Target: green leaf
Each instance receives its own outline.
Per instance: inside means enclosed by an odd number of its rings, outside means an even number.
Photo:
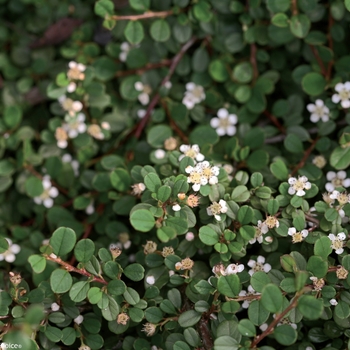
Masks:
[[[239,346],[240,347],[236,340],[232,337],[228,336],[221,336],[214,340],[214,349],[217,350],[238,350]]]
[[[296,342],[298,334],[296,330],[294,328],[289,325],[282,325],[275,328],[274,333],[275,338],[279,344],[280,343],[282,345],[287,346],[291,345]]]
[[[74,247],[76,242],[76,236],[75,232],[71,229],[67,227],[61,227],[54,231],[50,240],[50,245],[53,249],[53,253],[57,255],[57,256],[61,256],[65,255],[73,250]]]
[[[133,281],[140,281],[144,278],[144,274],[145,270],[142,265],[135,263],[127,266],[123,271],[124,275]]]
[[[293,15],[290,21],[290,29],[293,34],[297,37],[300,38],[305,38],[307,35],[310,29],[311,24],[310,20],[307,15],[303,14]]]
[[[45,270],[46,266],[46,260],[43,256],[39,255],[31,255],[28,259],[28,261],[31,265],[32,268],[35,273],[41,273]]]
[[[50,326],[47,326],[44,333],[46,337],[50,340],[55,343],[60,341],[63,335],[61,330],[59,328]]]
[[[219,242],[219,238],[217,232],[214,231],[211,227],[207,226],[202,226],[199,231],[199,237],[201,241],[205,244],[209,246],[212,246]]]
[[[190,327],[196,325],[199,321],[201,317],[202,314],[194,310],[190,310],[182,313],[179,317],[178,322],[181,327],[185,328]]]
[[[74,283],[69,292],[69,295],[71,299],[75,302],[80,302],[84,300],[87,296],[87,294],[90,288],[90,283],[87,281],[79,281],[81,282]]]
[[[227,70],[227,68],[225,64],[222,60],[216,59],[211,62],[209,66],[209,72],[211,76],[215,81],[220,82],[224,82],[229,79],[229,74]]]
[[[311,256],[308,261],[307,266],[307,270],[312,273],[312,274],[318,278],[322,278],[327,274],[328,270],[328,262],[325,260],[320,256]]]
[[[216,144],[219,140],[219,137],[216,132],[212,127],[205,125],[201,125],[199,126],[198,126],[191,132],[190,137],[190,142],[193,144],[198,144],[200,147],[206,144],[210,144],[212,145]]]
[[[152,147],[156,148],[160,148],[164,146],[164,141],[172,136],[172,131],[170,127],[166,125],[160,124],[162,125],[158,125],[154,126],[148,131],[147,136],[147,141]]]
[[[129,174],[125,169],[121,168],[117,168],[110,174],[110,178],[112,186],[116,189],[121,192],[127,191],[130,189],[131,183],[131,178]]]
[[[136,20],[137,21],[128,21],[128,22],[124,30],[124,34],[126,38],[130,43],[131,44],[137,45],[138,44],[143,40],[144,36],[144,31],[143,26],[141,22]]]
[[[271,20],[271,23],[276,26],[279,27],[283,28],[288,27],[288,23],[289,19],[287,15],[283,13],[278,13],[274,15]]]
[[[267,274],[265,272],[261,271],[257,271],[251,276],[251,280],[250,282],[255,291],[260,293],[267,284],[271,283],[271,281]]]
[[[349,304],[341,300],[340,299],[338,303],[335,307],[334,310],[334,314],[341,319],[345,319],[349,317],[350,315],[350,309]]]
[[[303,295],[299,298],[298,303],[298,311],[305,317],[310,320],[316,320],[320,318],[323,312],[323,299],[317,299],[313,296],[309,295]]]
[[[75,342],[76,338],[76,332],[74,328],[70,327],[65,327],[67,328],[62,329],[62,337],[61,341],[66,345],[68,346],[73,344]]]
[[[172,239],[174,239],[177,235],[176,230],[172,227],[164,226],[158,229],[157,230],[157,236],[159,239],[161,241],[165,243]]]
[[[170,37],[171,34],[170,27],[167,21],[163,19],[158,19],[153,22],[150,29],[150,34],[153,39],[158,42],[163,42],[167,41]]]
[[[341,147],[336,147],[333,151],[330,157],[330,162],[331,166],[338,170],[342,170],[348,168],[350,164],[350,147],[343,148]]]
[[[66,292],[71,288],[73,281],[73,280],[69,272],[61,269],[57,269],[52,272],[52,273],[50,277],[50,284],[51,288],[54,293],[61,294]]]
[[[324,77],[319,73],[314,72],[310,72],[305,75],[302,80],[302,87],[305,93],[309,94],[311,96],[316,96],[321,94],[324,90],[326,86],[326,81]]]
[[[250,206],[244,205],[238,211],[237,215],[237,219],[242,225],[246,225],[250,223],[253,219],[254,215],[254,211],[253,210]]]
[[[303,147],[303,143],[302,142],[298,136],[294,134],[288,134],[286,138],[284,140],[284,145],[287,150],[292,153],[302,153],[304,149]]]
[[[145,176],[144,181],[145,184],[148,189],[153,192],[156,192],[161,185],[161,181],[158,175],[154,173],[150,173]]]
[[[102,294],[103,294],[100,288],[96,287],[91,287],[93,288],[90,288],[87,294],[87,297],[90,303],[93,304],[97,304],[102,298]]]
[[[35,197],[39,196],[43,193],[44,189],[42,183],[42,181],[38,178],[34,176],[31,176],[26,180],[25,185],[26,193],[31,197]]]
[[[102,308],[101,313],[102,311],[102,316],[108,321],[114,321],[116,320],[119,313],[119,306],[115,299],[107,294],[108,302],[108,303],[107,307]]]
[[[157,191],[157,199],[161,201],[161,202],[165,202],[166,201],[170,198],[171,192],[172,191],[170,186],[162,185],[164,186],[159,187]]]
[[[7,251],[9,247],[9,243],[6,238],[0,237],[0,254],[1,254]]]
[[[256,334],[256,329],[253,323],[248,319],[242,319],[238,324],[238,329],[241,335],[247,337],[254,337]]]
[[[151,230],[154,226],[155,224],[155,220],[153,216],[148,210],[144,209],[138,209],[140,210],[136,210],[131,214],[130,219],[130,221],[133,227],[137,230],[143,232],[147,232]]]
[[[236,202],[244,202],[248,200],[250,196],[250,193],[247,187],[242,185],[235,187],[231,195],[231,199]]]
[[[282,308],[283,298],[282,294],[279,287],[278,287],[274,284],[271,283],[266,285],[265,286],[262,291],[261,300],[261,302],[265,309],[272,313],[276,313]]]
[[[108,292],[112,295],[114,295],[116,296],[124,294],[126,290],[126,286],[124,282],[120,280],[113,280],[108,283],[107,288]]]
[[[275,13],[280,12],[285,12],[290,9],[290,0],[267,0],[267,7],[270,11]]]
[[[247,62],[243,62],[236,65],[233,71],[233,79],[240,83],[248,83],[252,80],[253,76],[253,69],[251,63]]]
[[[231,275],[224,276],[220,276],[218,279],[217,288],[219,292],[225,296],[230,297],[232,298],[237,296],[240,292],[241,288],[239,277],[235,274],[231,274]]]
[[[113,15],[114,11],[114,4],[112,1],[108,0],[98,0],[95,4],[94,10],[96,15],[97,15],[104,18],[107,16],[105,15]]]
[[[20,107],[16,105],[12,105],[14,106],[9,106],[5,107],[4,113],[3,115],[3,119],[7,127],[11,129],[17,127],[20,122],[21,122],[22,118],[22,111]]]
[[[74,254],[78,262],[84,262],[84,263],[89,261],[93,255],[95,251],[95,245],[93,241],[89,239],[81,239],[76,245],[74,250]]]
[[[254,325],[258,326],[266,322],[270,314],[262,305],[261,301],[259,300],[254,300],[250,302],[248,310],[248,315],[249,319]]]
[[[160,322],[161,321],[163,317],[163,313],[160,308],[153,306],[149,307],[148,307],[145,312],[145,317],[147,320],[147,321],[155,324]]]
[[[287,168],[285,164],[281,159],[277,159],[277,160],[273,162],[270,166],[270,170],[273,175],[279,180],[283,181],[288,179],[288,175],[289,173]]]
[[[145,11],[149,10],[150,6],[150,0],[130,0],[129,2],[131,7],[136,10],[139,11]]]
[[[331,244],[331,240],[326,236],[322,236],[315,242],[314,249],[314,254],[319,256],[323,258],[323,259],[327,259],[328,255],[332,252]]]
[[[140,297],[136,290],[132,289],[134,288],[127,287],[125,292],[123,294],[124,297],[127,302],[131,305],[135,305],[140,301]]]
[[[271,199],[268,201],[267,210],[270,215],[274,215],[278,212],[279,208],[279,202],[275,199]]]

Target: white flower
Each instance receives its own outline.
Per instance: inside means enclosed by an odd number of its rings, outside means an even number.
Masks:
[[[311,122],[316,123],[321,119],[323,122],[327,122],[329,119],[329,109],[328,107],[324,105],[324,101],[317,99],[314,104],[308,104],[307,107],[308,110],[311,114],[310,118]]]
[[[172,206],[172,210],[176,211],[180,211],[181,210],[181,206],[178,204],[176,204]]]
[[[185,172],[189,174],[187,181],[188,183],[192,183],[192,189],[195,191],[199,191],[201,185],[203,186],[209,183],[212,185],[218,183],[219,168],[216,166],[210,166],[209,162],[206,161],[199,163],[194,167],[190,166],[186,167]]]
[[[213,216],[217,219],[215,220],[221,221],[220,213],[226,213],[228,209],[226,201],[225,201],[221,199],[219,202],[220,203],[214,202],[207,208],[207,213],[209,216]]]
[[[71,118],[70,119],[68,123],[64,123],[63,125],[63,129],[67,132],[67,134],[71,139],[76,138],[79,134],[84,133],[87,129],[87,127],[85,123],[85,115],[82,113],[78,113],[75,117]]]
[[[50,176],[46,175],[44,175],[42,180],[42,184],[44,189],[43,193],[40,196],[34,197],[33,201],[37,204],[43,204],[46,208],[50,208],[52,207],[54,202],[53,199],[57,197],[59,193],[57,188],[52,186],[52,184],[50,180]]]
[[[165,88],[169,90],[170,88],[171,90],[172,85],[173,84],[169,81],[167,81],[164,85]]]
[[[140,195],[146,188],[145,184],[143,183],[138,183],[131,186],[132,190],[131,194],[134,195]]]
[[[192,232],[187,232],[185,236],[185,239],[188,241],[193,241],[195,237],[194,233]]]
[[[82,345],[77,349],[80,350],[91,350],[91,348],[87,345],[84,344]]]
[[[259,329],[263,332],[268,328],[268,324],[266,323],[265,323],[261,325],[260,324]]]
[[[188,109],[193,109],[195,105],[199,103],[205,99],[205,95],[203,87],[199,85],[197,85],[192,82],[186,84],[186,91],[183,99],[182,102],[187,108]]]
[[[79,101],[74,101],[66,96],[64,95],[58,99],[63,109],[68,112],[69,115],[73,117],[77,113],[81,111],[83,107],[83,104]]]
[[[305,229],[300,232],[297,232],[296,228],[292,227],[288,229],[288,235],[292,236],[292,242],[295,243],[302,242],[304,238],[306,238],[308,235],[308,230]]]
[[[328,237],[331,241],[331,248],[334,249],[336,254],[342,254],[344,250],[343,246],[343,242],[346,238],[346,236],[344,232],[340,232],[342,233],[338,233],[336,237],[334,234],[329,234]]]
[[[192,158],[195,162],[195,165],[197,160],[199,162],[204,161],[205,158],[204,155],[200,153],[200,149],[198,145],[196,144],[193,145],[181,145],[179,148],[179,149],[183,154],[179,156],[179,159],[177,160],[181,161],[185,156]]]
[[[103,140],[105,136],[104,135],[99,125],[95,124],[91,124],[87,129],[88,134],[89,134],[96,139],[101,140]]]
[[[77,86],[75,82],[70,82],[68,86],[67,87],[67,92],[72,93],[75,91]]]
[[[120,47],[121,51],[119,55],[119,60],[123,62],[125,62],[127,58],[127,56],[131,48],[131,45],[127,42],[123,42]]]
[[[255,227],[255,237],[249,241],[250,244],[254,244],[257,240],[260,245],[263,241],[263,235],[267,233],[269,230],[269,228],[266,223],[259,220],[258,222],[258,226]]]
[[[166,155],[166,152],[162,149],[157,149],[154,153],[155,158],[161,160],[159,159],[164,159]]]
[[[313,286],[313,290],[317,291],[321,291],[325,284],[325,280],[322,278],[320,278],[320,279],[314,276],[310,277],[311,282],[312,280]]]
[[[330,199],[334,200],[338,200],[339,204],[343,205],[347,203],[350,203],[350,195],[346,192],[340,192],[336,190],[334,190],[329,196]],[[334,202],[334,201],[330,203],[333,204]]]
[[[1,261],[5,260],[6,262],[11,263],[15,261],[16,257],[15,255],[19,253],[21,249],[21,248],[19,245],[15,244],[13,244],[12,240],[8,238],[6,238],[7,241],[9,246],[7,250],[3,253],[0,254],[0,261]]]
[[[312,163],[316,166],[321,169],[327,164],[327,161],[323,155],[318,155],[313,158]]]
[[[68,135],[66,131],[63,127],[57,127],[55,131],[55,137],[57,141],[57,146],[62,149],[66,148],[68,145]]]
[[[279,227],[279,223],[278,219],[274,216],[268,216],[262,225],[263,228],[267,233],[265,225],[269,229],[271,229],[275,227],[277,228]]]
[[[74,320],[74,322],[78,325],[79,325],[83,322],[84,318],[82,315],[77,316]]]
[[[349,108],[350,106],[350,82],[345,82],[347,83],[340,83],[336,84],[335,89],[335,91],[338,93],[333,94],[332,98],[332,102],[334,103],[338,103],[341,102],[341,106],[344,108]]]
[[[94,201],[91,201],[89,205],[85,208],[85,213],[89,215],[91,215],[95,212]]]
[[[242,264],[231,264],[226,267],[225,272],[226,275],[236,274],[242,272],[244,269],[244,265]]]
[[[294,177],[292,177],[288,179],[288,183],[290,184],[290,189],[289,187],[288,192],[291,195],[297,194],[295,195],[299,196],[303,196],[306,194],[304,190],[304,189],[308,190],[311,188],[311,184],[306,176],[302,176],[297,179]]]
[[[213,128],[215,128],[218,135],[221,136],[227,135],[232,136],[236,134],[236,129],[235,124],[237,124],[238,119],[236,115],[234,114],[229,114],[228,110],[224,108],[222,108],[218,110],[217,114],[218,118],[215,118],[217,117],[211,119],[210,124]]]
[[[111,128],[110,123],[105,121],[104,120],[101,124],[102,129],[106,130],[110,130]]]
[[[57,311],[61,308],[60,307],[58,304],[54,302],[54,303],[51,304],[51,310],[53,311]]]
[[[350,178],[346,178],[347,175],[345,171],[341,170],[343,171],[338,171],[337,173],[333,171],[329,171],[326,175],[328,181],[331,181],[327,183],[326,183],[325,187],[328,192],[330,192],[334,191],[336,187],[349,187],[350,185]]]
[[[257,293],[251,285],[249,285],[247,289],[247,291],[243,290],[240,291],[239,296],[247,296],[256,295],[260,295],[260,293]],[[242,303],[242,307],[246,309],[248,308],[252,300],[247,299]]]
[[[80,63],[78,63],[74,61],[70,61],[69,64],[69,69],[67,73],[67,77],[71,80],[84,80],[85,78],[85,76],[84,71],[86,70],[86,66]]]
[[[135,82],[134,87],[136,91],[142,92],[138,95],[138,99],[139,101],[142,105],[146,105],[149,103],[150,99],[149,95],[151,94],[152,90],[150,86],[139,81],[137,82]]]
[[[143,119],[146,114],[146,110],[144,109],[139,109],[137,112],[137,114],[138,118]]]
[[[266,273],[270,271],[272,267],[271,266],[270,264],[266,263],[265,262],[265,257],[261,256],[258,256],[256,261],[252,259],[249,260],[247,265],[252,268],[252,269],[247,272],[252,276],[255,272],[260,271],[266,272]]]
[[[334,299],[332,299],[329,301],[331,305],[336,306],[338,304],[337,300],[333,298]]]
[[[156,284],[155,283],[155,277],[153,276],[149,276],[146,278],[146,282],[150,285]]]

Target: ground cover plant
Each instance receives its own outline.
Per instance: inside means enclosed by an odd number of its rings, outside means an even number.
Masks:
[[[349,252],[350,180],[350,50],[349,43],[350,1],[288,0],[133,0],[125,1],[97,0],[0,0],[0,84],[1,88],[0,151],[0,340],[2,348],[41,349],[209,350],[260,349],[344,349],[350,346],[350,256]]]

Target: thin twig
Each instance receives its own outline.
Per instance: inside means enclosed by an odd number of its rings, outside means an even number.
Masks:
[[[268,117],[271,122],[275,125],[282,134],[285,134],[285,130],[284,126],[280,123],[278,119],[267,110],[266,109],[263,113],[264,115]]]
[[[310,49],[311,47],[312,52],[316,59],[321,70],[321,74],[326,77],[327,75],[327,71],[321,58],[318,51],[315,47],[314,45],[309,44]]]
[[[319,139],[319,137],[316,137],[312,142],[308,149],[304,152],[304,155],[300,162],[296,165],[291,174],[291,176],[294,176],[298,171],[300,169],[305,165],[305,163],[310,155],[312,151],[316,145],[316,144]]]
[[[250,61],[252,65],[253,69],[253,82],[252,80],[253,85],[254,85],[259,75],[259,73],[257,65],[257,61],[256,57],[257,49],[256,44],[252,43],[251,45],[250,43]]]
[[[171,78],[177,66],[181,60],[186,51],[196,42],[197,38],[194,36],[183,46],[179,52],[172,60],[168,73],[162,81],[160,86],[164,86]],[[139,139],[141,135],[143,130],[147,124],[150,117],[151,113],[156,105],[157,105],[160,99],[160,95],[161,94],[157,93],[156,94],[151,101],[146,111],[145,115],[140,122],[137,127],[134,134],[136,139]]]
[[[134,21],[135,20],[152,18],[161,17],[165,17],[169,16],[173,14],[173,11],[171,10],[167,11],[153,12],[152,11],[146,12],[142,14],[136,15],[115,15],[108,17],[111,19],[119,21],[124,20],[130,20]]]
[[[270,334],[271,334],[278,323],[293,309],[297,306],[300,295],[296,295],[293,300],[291,304],[280,314],[276,315],[275,319],[271,322],[267,329],[260,335],[255,338],[250,347],[252,349],[256,348],[257,344],[263,339]]]
[[[146,71],[163,67],[166,67],[170,65],[172,61],[170,59],[166,59],[156,63],[149,63],[147,64],[143,67],[135,69],[132,69],[124,71],[119,71],[114,75],[117,77],[122,77],[136,74],[141,75]]]
[[[292,0],[291,3],[291,8],[292,14],[293,16],[298,14],[298,9],[297,0]]]
[[[64,267],[67,271],[72,272],[74,272],[85,276],[92,280],[90,281],[93,282],[98,282],[107,286],[108,282],[102,278],[97,277],[90,273],[84,269],[79,269],[62,260],[61,258],[57,257],[53,257],[49,255],[44,255],[43,255],[47,261],[48,260],[55,262],[60,265]]]

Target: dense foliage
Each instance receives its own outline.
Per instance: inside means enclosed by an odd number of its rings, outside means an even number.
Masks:
[[[349,237],[350,195],[346,192],[350,184],[350,71],[349,22],[350,0],[115,0],[0,0],[0,85],[1,89],[0,150],[0,336],[2,348],[43,349],[207,350],[262,349],[290,349],[301,350],[350,348],[350,241]]]

